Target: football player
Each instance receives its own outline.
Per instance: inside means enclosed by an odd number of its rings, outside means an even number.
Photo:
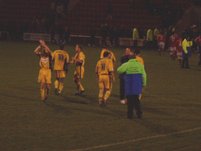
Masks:
[[[60,95],[61,94],[64,87],[64,80],[68,71],[69,58],[69,54],[64,50],[64,46],[65,45],[61,44],[59,45],[59,49],[54,51],[52,54],[52,59],[54,64],[53,68],[55,72],[56,79],[54,83],[55,89],[55,93],[56,95]]]
[[[107,51],[106,50],[103,54],[103,58],[98,61],[96,67],[96,74],[98,78],[99,92],[99,104],[103,106],[105,106],[109,97],[111,93],[110,89],[111,85],[111,81],[113,74],[114,70],[113,68],[113,64],[110,58],[109,57],[110,53]]]
[[[83,51],[81,46],[78,43],[75,47],[75,52],[76,52],[73,58],[72,59],[71,63],[75,64],[74,79],[74,81],[76,85],[77,89],[77,93],[74,94],[76,95],[81,95],[83,94],[85,90],[81,82],[82,78],[83,80],[84,75],[84,71],[85,59],[85,55]]]
[[[39,40],[40,45],[34,50],[34,52],[40,59],[39,64],[40,68],[38,77],[38,81],[40,84],[40,92],[41,100],[44,101],[48,98],[51,82],[51,51],[47,45],[46,45],[45,41],[41,40]]]

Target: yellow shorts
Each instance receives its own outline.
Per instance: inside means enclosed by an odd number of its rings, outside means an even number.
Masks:
[[[44,83],[51,84],[51,70],[49,69],[40,69],[38,77],[38,82],[40,83]]]
[[[104,89],[102,88],[106,89],[110,89],[110,80],[109,75],[99,75],[99,89]]]
[[[65,78],[66,76],[66,71],[60,70],[55,70],[56,77],[59,78]]]
[[[74,71],[74,76],[76,76],[78,78],[83,79],[84,75],[84,67],[82,66],[76,66],[75,73]]]

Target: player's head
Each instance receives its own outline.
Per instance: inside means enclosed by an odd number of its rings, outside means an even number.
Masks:
[[[41,46],[45,45],[45,41],[42,39],[40,39],[39,42]]]
[[[109,51],[105,51],[103,54],[104,59],[105,58],[110,56],[110,52]]]
[[[125,51],[125,55],[130,55],[131,53],[131,48],[126,48]]]
[[[80,52],[82,49],[82,47],[78,44],[76,44],[75,49],[76,52]]]
[[[136,56],[140,55],[140,50],[138,49],[137,48],[134,52],[134,53]]]

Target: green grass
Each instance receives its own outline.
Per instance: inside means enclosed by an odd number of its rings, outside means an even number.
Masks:
[[[191,70],[180,69],[176,61],[171,60],[166,52],[163,56],[158,56],[155,51],[143,51],[142,54],[144,58],[148,77],[148,85],[144,91],[142,102],[144,112],[144,116],[142,120],[135,119],[131,120],[126,120],[126,106],[119,104],[118,92],[119,92],[118,76],[116,74],[116,80],[110,102],[107,108],[99,108],[97,101],[97,96],[98,92],[97,81],[94,71],[100,52],[99,48],[91,48],[85,47],[86,59],[86,74],[83,82],[86,89],[86,97],[82,97],[74,96],[75,90],[75,86],[73,82],[73,66],[70,67],[70,71],[65,81],[65,87],[63,97],[54,96],[53,88],[50,96],[46,104],[42,103],[39,96],[39,86],[37,82],[38,70],[38,58],[32,53],[37,44],[35,43],[0,42],[0,104],[0,151],[67,151],[82,148],[86,148],[99,145],[110,144],[123,141],[136,139],[149,136],[172,133],[194,128],[201,127],[201,67],[197,67],[197,56],[194,54],[190,61],[191,65]],[[102,151],[144,151],[151,150],[168,151],[172,150],[179,151],[196,151],[200,150],[201,130],[197,131],[142,141],[97,149],[93,150]],[[115,49],[115,53],[118,59],[124,50]],[[68,51],[71,56],[74,52],[72,46],[68,46]],[[55,50],[55,45],[50,47]]]

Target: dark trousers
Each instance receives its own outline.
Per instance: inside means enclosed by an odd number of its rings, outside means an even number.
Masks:
[[[198,65],[201,65],[201,46],[198,46],[199,50],[199,60]]]
[[[124,86],[125,88],[124,84],[125,86],[124,82],[124,78],[120,77],[120,100],[122,100],[126,98],[125,95],[125,89]]]
[[[133,117],[133,113],[134,109],[135,109],[137,117],[137,118],[141,118],[142,116],[141,104],[139,98],[139,96],[137,95],[130,95],[128,96],[127,97],[127,117],[128,119],[132,119]]]
[[[184,68],[189,68],[189,59],[188,54],[185,54],[184,52],[183,57],[182,63],[181,67]]]

